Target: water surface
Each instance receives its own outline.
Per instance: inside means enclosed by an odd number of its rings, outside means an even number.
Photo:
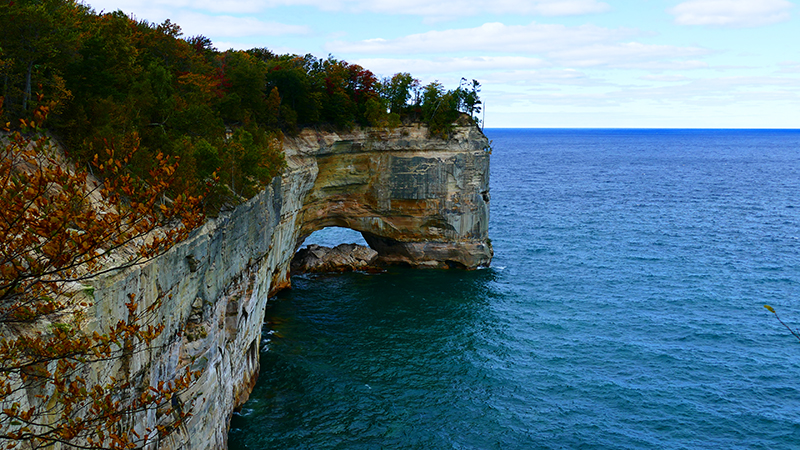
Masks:
[[[800,322],[800,132],[751,130],[486,130],[493,141],[490,232],[496,255],[491,269],[470,272],[395,270],[379,275],[358,274],[295,277],[294,287],[270,304],[264,334],[261,377],[251,399],[233,420],[229,437],[232,449],[795,449],[800,441],[800,343],[761,306],[768,302],[793,324]],[[330,245],[354,239],[336,231],[315,238]]]

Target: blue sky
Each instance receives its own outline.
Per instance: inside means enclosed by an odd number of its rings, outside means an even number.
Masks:
[[[330,55],[366,67],[381,77],[408,71],[424,83],[437,80],[454,89],[461,77],[481,81],[486,127],[800,128],[800,24],[798,2],[783,0],[448,0],[433,2],[429,0],[95,0],[87,2],[97,11],[119,10],[158,24],[168,18],[180,25],[186,36],[201,34],[212,39],[218,49],[264,47],[280,53]]]

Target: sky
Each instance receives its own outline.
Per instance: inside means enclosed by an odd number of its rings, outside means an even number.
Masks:
[[[424,84],[438,80],[451,90],[464,78],[481,82],[486,128],[566,127],[571,128],[800,128],[800,0],[492,0],[88,0],[88,4],[98,12],[120,10],[138,19],[161,24],[166,18],[180,25],[185,37],[204,35],[220,50],[265,47],[277,53],[327,55],[366,67],[381,78],[408,71]]]

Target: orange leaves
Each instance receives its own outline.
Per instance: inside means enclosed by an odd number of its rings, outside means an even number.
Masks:
[[[16,402],[6,406],[0,413],[0,436],[43,446],[57,442],[74,443],[104,449],[142,448],[155,438],[164,436],[190,416],[181,411],[172,411],[179,393],[187,389],[200,374],[187,369],[174,380],[160,381],[152,386],[146,386],[133,397],[126,393],[133,385],[129,382],[111,377],[104,381],[94,383],[82,374],[85,363],[93,361],[100,364],[125,360],[130,351],[145,351],[154,339],[163,329],[163,325],[146,324],[134,295],[130,295],[126,306],[129,316],[127,321],[121,321],[104,336],[96,332],[90,337],[69,326],[56,326],[50,335],[39,333],[14,340],[0,339],[0,361],[16,360],[24,365],[20,372],[25,384],[51,385],[50,394],[38,394],[39,407],[24,408]],[[139,419],[148,411],[155,411],[160,420],[154,429],[141,434],[122,425]],[[5,399],[11,391],[8,380],[0,376],[0,399]],[[147,307],[143,313],[152,312]]]
[[[128,310],[129,316],[129,317],[134,318],[136,314],[136,311],[138,307],[137,303],[134,302],[135,295],[133,294],[129,294],[129,297],[130,301],[125,304]]]
[[[155,235],[151,235],[147,244],[139,247],[138,254],[143,257],[151,257],[162,252],[185,237],[191,229],[199,225],[204,219],[200,197],[191,197],[189,201],[167,199],[167,193],[175,181],[179,158],[166,156],[160,151],[154,157],[154,166],[148,170],[149,177],[147,182],[135,179],[127,171],[127,163],[138,151],[139,137],[134,133],[128,137],[125,150],[120,152],[111,144],[107,148],[108,159],[103,160],[96,154],[92,164],[97,168],[104,179],[103,193],[112,200],[117,210],[124,213],[123,220],[134,216],[136,220],[123,222],[129,227],[132,235],[142,236],[155,230],[158,226],[162,226]],[[122,158],[118,153],[126,155]]]
[[[138,149],[138,138],[134,133],[121,143],[106,146],[92,161],[99,184],[82,169],[73,167],[56,152],[46,138],[34,138],[17,131],[0,144],[0,323],[5,329],[22,331],[0,337],[0,434],[13,449],[17,441],[29,442],[33,448],[47,447],[57,442],[78,442],[94,448],[141,448],[160,433],[155,431],[142,436],[122,427],[147,411],[165,407],[198,376],[188,370],[176,380],[145,389],[146,395],[130,397],[130,380],[95,379],[94,368],[124,366],[136,352],[147,351],[165,329],[164,325],[153,321],[159,301],[144,308],[132,293],[125,305],[129,317],[104,331],[84,332],[75,313],[87,306],[90,296],[75,294],[82,284],[103,272],[118,270],[164,252],[204,221],[199,197],[181,196],[171,200],[166,195],[175,180],[178,160],[158,153],[149,181],[142,180],[129,170],[129,161]],[[21,124],[30,133],[44,121],[50,108],[41,105],[30,120]],[[24,389],[35,389],[30,408],[10,401]],[[186,417],[180,414],[162,418],[163,430],[171,429]],[[116,253],[116,259],[105,257]]]

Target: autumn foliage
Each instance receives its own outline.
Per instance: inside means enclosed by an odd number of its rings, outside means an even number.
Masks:
[[[187,417],[177,406],[177,394],[186,389],[198,374],[186,369],[179,377],[150,386],[139,386],[127,377],[126,365],[135,353],[148,350],[165,328],[153,319],[160,300],[141,309],[133,292],[126,303],[127,317],[105,329],[93,329],[84,312],[91,306],[91,281],[106,273],[118,271],[160,255],[202,223],[201,198],[185,195],[166,197],[177,172],[177,159],[158,154],[146,181],[129,173],[129,156],[136,153],[137,136],[131,136],[121,158],[117,147],[110,146],[92,160],[94,175],[67,162],[39,128],[50,110],[41,97],[32,120],[22,120],[18,131],[4,133],[0,154],[0,305],[0,442],[3,448],[44,448],[59,443],[68,448],[139,448],[168,434]],[[148,410],[157,410],[162,420],[154,429],[135,429],[130,422]],[[102,371],[111,367],[123,375],[120,380]]]

